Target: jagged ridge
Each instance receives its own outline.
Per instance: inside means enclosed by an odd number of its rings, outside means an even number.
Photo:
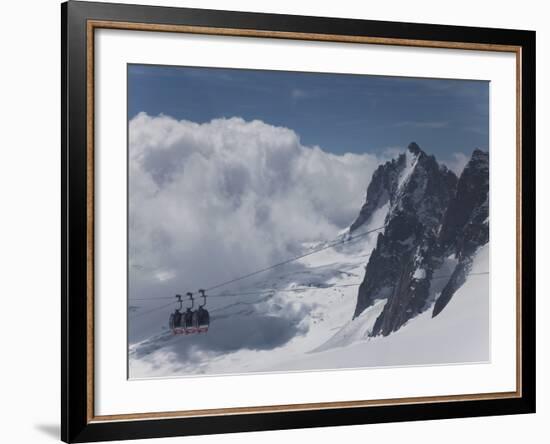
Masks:
[[[429,308],[433,302],[432,278],[434,273],[450,255],[454,255],[457,262],[452,274],[434,305],[433,317],[437,315],[449,301],[456,290],[464,281],[471,262],[471,257],[478,247],[488,242],[488,154],[477,149],[458,180],[455,174],[423,151],[413,141],[405,153],[378,168],[367,190],[367,198],[357,218],[351,226],[349,231],[354,231],[366,223],[376,210],[389,203],[389,210],[385,220],[386,230],[378,236],[377,244],[368,261],[364,279],[359,289],[354,317],[358,316],[376,301],[382,299],[387,301],[372,330],[372,335],[387,335],[397,330],[410,319]]]

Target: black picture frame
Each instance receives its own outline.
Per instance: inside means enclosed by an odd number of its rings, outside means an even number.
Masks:
[[[313,17],[85,2],[70,1],[61,5],[62,102],[62,173],[61,177],[62,199],[62,316],[61,435],[64,442],[84,442],[300,428],[528,413],[535,412],[535,102],[535,32],[529,31]],[[89,76],[87,42],[90,20],[116,22],[256,30],[271,32],[398,39],[449,43],[456,42],[489,45],[510,45],[520,48],[521,64],[519,73],[521,78],[520,140],[521,214],[521,281],[519,290],[521,294],[519,344],[521,351],[520,396],[491,399],[456,400],[380,405],[263,412],[243,412],[229,415],[136,419],[109,421],[96,420],[90,413],[90,376],[89,345],[93,331],[93,317],[88,298],[90,282],[89,257],[90,182],[88,178],[90,165],[87,149],[90,141],[87,80]]]

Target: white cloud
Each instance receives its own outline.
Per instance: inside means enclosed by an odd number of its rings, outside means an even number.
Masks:
[[[394,158],[396,158],[400,155],[405,153],[406,149],[405,147],[393,146],[389,147],[387,147],[382,150],[381,156],[385,161],[390,160]]]
[[[299,253],[303,242],[330,239],[354,220],[364,200],[366,188],[380,159],[368,154],[354,154],[334,155],[319,148],[303,146],[295,132],[287,128],[273,126],[260,121],[245,121],[239,118],[217,119],[208,123],[198,124],[165,116],[152,117],[142,113],[131,120],[129,130],[129,227],[130,297],[165,296],[214,284],[261,268]]]
[[[450,169],[451,169],[459,178],[464,168],[470,159],[470,158],[463,153],[459,152],[454,152],[449,160],[442,162]]]

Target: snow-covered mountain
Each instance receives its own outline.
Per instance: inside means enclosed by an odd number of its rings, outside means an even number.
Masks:
[[[339,234],[337,244],[332,246],[326,241],[303,245],[304,253],[326,247],[322,250],[276,269],[256,279],[219,292],[209,299],[212,326],[207,334],[184,337],[171,335],[166,326],[169,309],[147,317],[150,326],[157,324],[157,333],[129,344],[129,377],[175,376],[361,367],[452,363],[485,361],[489,359],[489,271],[488,154],[477,149],[459,178],[413,143],[397,158],[378,167],[367,189],[365,202],[350,228]],[[137,314],[143,308],[131,307]]]
[[[363,281],[359,289],[354,317],[358,316],[366,309],[382,299],[386,302],[372,329],[371,335],[387,335],[398,330],[407,322],[432,306],[436,299],[432,315],[439,314],[465,280],[471,266],[472,256],[478,248],[488,242],[488,183],[489,179],[488,154],[476,149],[459,178],[443,165],[439,165],[433,156],[429,156],[415,143],[411,143],[405,153],[378,168],[367,191],[367,198],[358,218],[351,226],[352,232],[359,229],[380,208],[388,207],[385,219],[386,230],[378,235],[377,244],[369,259]],[[440,282],[433,284],[434,277]]]
[[[411,143],[405,154],[381,166],[375,173],[367,192],[367,200],[359,216],[366,221],[370,219],[372,209],[376,210],[381,205],[389,205],[385,220],[386,230],[378,235],[377,244],[368,262],[364,279],[359,289],[357,304],[354,316],[358,316],[377,300],[383,299],[387,301],[383,311],[376,321],[373,334],[388,334],[399,329],[405,322],[423,311],[429,297],[431,276],[436,265],[433,261],[436,239],[442,218],[453,196],[457,181],[456,175],[445,167],[439,165],[433,156],[428,156],[415,143]],[[359,230],[361,225],[357,219],[352,226],[352,230]]]

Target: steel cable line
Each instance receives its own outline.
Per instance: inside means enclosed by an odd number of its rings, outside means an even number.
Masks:
[[[269,266],[215,285],[208,288],[204,291],[209,291],[242,280],[303,258],[342,244],[352,243],[367,235],[385,228],[386,225],[380,227],[366,231],[366,232],[354,235],[334,241],[322,247]],[[252,295],[262,296],[269,293],[278,292],[289,292],[304,291],[309,289],[332,288],[338,288],[356,286],[362,285],[360,284],[351,284],[335,285],[327,287],[306,287],[290,289],[264,289],[258,292],[224,293],[210,295],[207,297],[228,297]],[[167,307],[173,304],[171,301],[170,303],[135,315],[132,319]],[[172,299],[174,296],[167,296],[165,297],[139,298],[131,298],[128,300],[149,300]],[[489,274],[489,272],[482,272],[478,273],[470,273],[465,276],[474,275]],[[431,278],[431,280],[453,276],[451,274],[446,276],[436,276]],[[370,253],[362,257],[368,257],[373,253]]]
[[[207,297],[231,297],[245,295],[256,295],[260,296],[264,294],[280,292],[302,292],[307,290],[316,289],[322,289],[341,288],[359,286],[362,284],[360,283],[355,283],[351,284],[334,285],[322,286],[310,286],[300,287],[288,289],[278,289],[274,288],[266,289],[259,289],[255,292],[227,293],[223,293],[211,295]],[[447,275],[433,276],[430,280],[452,277],[452,274]],[[489,272],[478,272],[474,273],[469,273],[465,276],[478,275],[483,275],[491,273]]]
[[[328,287],[303,287],[299,289],[274,289],[268,292],[268,291],[253,293],[247,293],[216,295],[213,297],[218,297],[248,295],[263,296],[268,295],[271,293],[283,291],[291,292],[296,291],[303,291],[309,289],[321,289],[340,288],[345,287],[360,286],[362,283],[356,283],[354,284],[335,285]],[[173,302],[169,303],[169,304],[154,308],[145,312],[140,313],[130,318],[133,319],[146,314],[160,310],[169,306],[173,304]],[[487,275],[491,272],[477,272],[468,274],[465,276],[476,275]],[[436,276],[432,277],[432,279],[439,279],[453,276],[452,275]],[[229,307],[220,307],[212,311],[220,311]]]
[[[210,297],[229,297],[249,295],[250,296],[262,296],[277,292],[289,292],[304,291],[310,289],[323,289],[338,288],[360,286],[362,283],[355,283],[353,284],[346,284],[323,287],[304,287],[292,289],[271,289],[250,293],[244,293],[222,294],[207,296]],[[160,310],[169,306],[173,305],[173,301],[169,303],[143,312],[141,312],[129,318],[132,319]],[[488,272],[476,272],[466,274],[466,276],[485,275],[491,274]],[[140,300],[145,300],[164,299],[168,298],[172,299],[174,297],[145,298],[141,298]],[[440,279],[453,276],[451,275],[435,276],[430,279]]]
[[[170,302],[170,303],[163,305],[159,307],[154,308],[140,313],[138,313],[133,316],[129,317],[130,319],[134,319],[142,316],[168,307],[173,305],[174,302]]]
[[[288,289],[266,288],[259,289],[256,291],[250,292],[228,293],[222,293],[210,295],[207,295],[208,298],[215,297],[229,297],[238,296],[257,295],[261,295],[265,293],[282,292],[297,292],[309,290],[314,289],[323,289],[338,288],[356,286],[360,285],[360,283],[352,284],[333,285],[323,286],[307,286],[299,287]],[[131,298],[128,300],[133,301],[137,300],[142,301],[155,300],[170,299],[174,299],[174,296],[159,296],[161,297],[137,298]]]
[[[274,288],[260,288],[255,291],[251,292],[247,291],[235,293],[222,293],[207,295],[208,298],[215,297],[226,297],[241,296],[261,294],[265,293],[274,292],[297,292],[304,291],[312,289],[324,289],[345,287],[356,286],[361,284],[344,284],[342,285],[312,286],[308,286],[298,287],[288,289],[280,288],[282,289]],[[160,296],[156,297],[132,298],[129,298],[130,301],[142,301],[157,300],[174,299],[174,296]]]
[[[474,273],[468,273],[464,276],[468,276],[483,275],[490,274],[490,272],[476,272]],[[452,277],[453,275],[451,274],[449,275],[439,276],[435,276],[431,278],[431,280],[435,279],[439,279],[443,278]]]
[[[362,283],[356,283],[352,284],[336,285],[324,287],[304,287],[297,289],[269,289],[272,291],[265,290],[265,293],[247,293],[247,295],[266,296],[272,296],[276,292],[286,291],[288,292],[299,291],[303,291],[309,289],[326,289],[347,287],[351,287],[360,286]],[[224,310],[236,304],[231,304],[216,308],[211,312],[215,312]],[[476,275],[486,275],[491,273],[489,272],[477,272],[468,274],[465,276]],[[452,274],[446,275],[432,277],[432,279],[436,279],[447,278],[452,276]],[[243,293],[238,294],[237,293],[233,294],[226,294],[214,295],[217,296],[236,296],[243,295]],[[242,304],[251,305],[255,304],[255,302],[237,302]]]
[[[386,227],[386,224],[384,226],[362,233],[338,240],[339,241],[334,241],[322,247],[304,254],[291,258],[279,263],[274,264],[270,266],[230,280],[205,289],[207,291],[224,286],[269,270],[289,263],[335,246],[342,244],[352,243],[367,235],[380,230]],[[130,298],[130,300],[135,300],[172,299],[174,296],[159,296],[161,297],[141,298]],[[218,297],[221,295],[209,295],[209,297]],[[372,253],[367,254],[361,257],[369,257]]]
[[[306,286],[287,289],[279,289],[275,288],[259,289],[254,292],[230,293],[223,293],[211,295],[208,295],[208,297],[230,297],[244,295],[261,295],[266,293],[285,292],[301,292],[314,289],[321,289],[340,288],[356,286],[360,286],[360,283],[356,283],[352,284],[333,285],[321,286]]]
[[[311,255],[335,246],[346,243],[352,242],[362,237],[385,228],[386,225],[380,227],[357,235],[351,236],[347,239],[345,238],[332,242],[325,246],[297,256],[290,258],[286,260],[255,271],[239,277],[234,278],[207,288],[206,291],[209,291],[253,276],[270,270],[277,267],[284,265]]]
[[[153,300],[170,299],[174,299],[174,296],[160,296],[156,297],[152,297],[134,298],[127,298],[131,301],[142,301]]]

